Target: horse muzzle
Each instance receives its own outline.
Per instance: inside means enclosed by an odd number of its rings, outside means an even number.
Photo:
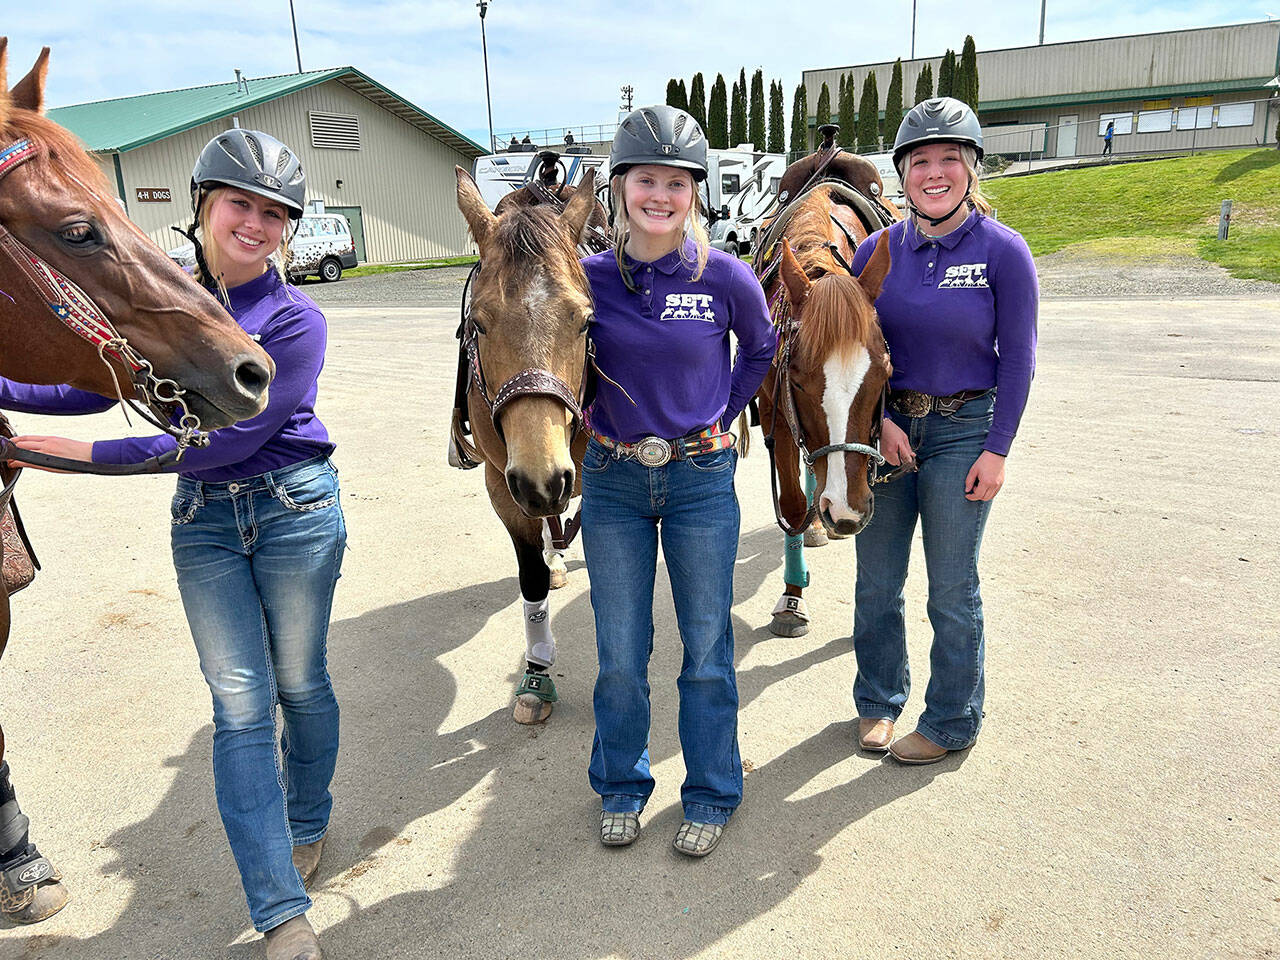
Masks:
[[[508,489],[516,505],[529,517],[536,518],[561,515],[566,510],[574,488],[575,474],[572,469],[553,472],[543,477],[536,477],[518,467],[509,467],[505,474]]]

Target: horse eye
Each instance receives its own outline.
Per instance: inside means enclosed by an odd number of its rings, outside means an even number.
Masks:
[[[594,317],[591,315],[587,315],[584,319],[581,327],[579,331],[580,336],[588,332],[591,325],[594,321]]]
[[[91,224],[80,222],[69,226],[59,231],[59,235],[64,242],[73,247],[87,247],[95,244],[99,241]]]

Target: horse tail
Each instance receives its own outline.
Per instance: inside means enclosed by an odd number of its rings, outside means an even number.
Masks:
[[[745,409],[737,418],[738,432],[735,443],[739,456],[744,458],[748,455],[750,446],[749,431],[750,426],[747,412]]]

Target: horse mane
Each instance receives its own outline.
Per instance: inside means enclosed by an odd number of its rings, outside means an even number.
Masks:
[[[8,141],[29,139],[35,147],[38,155],[48,161],[47,165],[53,176],[69,176],[89,189],[108,197],[113,193],[104,174],[74,135],[48,118],[32,111],[10,106],[7,112],[0,109],[0,116],[5,120],[3,127]]]
[[[866,342],[876,321],[874,307],[856,278],[850,276],[837,263],[828,244],[835,240],[830,216],[831,202],[827,188],[820,188],[813,191],[796,210],[787,226],[785,235],[800,265],[812,282],[803,310],[803,321],[799,326],[796,344],[799,359],[807,364],[820,365],[835,352],[847,358],[855,347]]]

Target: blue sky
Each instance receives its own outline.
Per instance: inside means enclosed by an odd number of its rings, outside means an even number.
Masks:
[[[741,66],[784,81],[787,102],[804,69],[906,58],[910,52],[912,0],[840,4],[841,18],[817,20],[811,3],[710,0],[652,0],[645,4],[574,0],[492,0],[486,22],[495,129],[502,130],[611,122],[616,116],[621,84],[633,85],[637,104],[662,100],[668,77],[736,75]],[[232,0],[195,4],[153,0],[107,3],[102,0],[48,0],[42,3],[13,1],[0,18],[0,28],[10,38],[10,80],[15,83],[45,43],[54,49],[47,96],[51,106],[231,80],[236,67],[252,78],[296,70],[288,0]],[[487,131],[478,11],[472,0],[295,0],[304,70],[350,64],[482,143]],[[1280,17],[1280,0],[1234,2],[1111,0],[1047,0],[1046,43]],[[938,55],[973,34],[980,50],[1036,43],[1041,7],[1037,0],[968,2],[917,0],[916,55]]]

